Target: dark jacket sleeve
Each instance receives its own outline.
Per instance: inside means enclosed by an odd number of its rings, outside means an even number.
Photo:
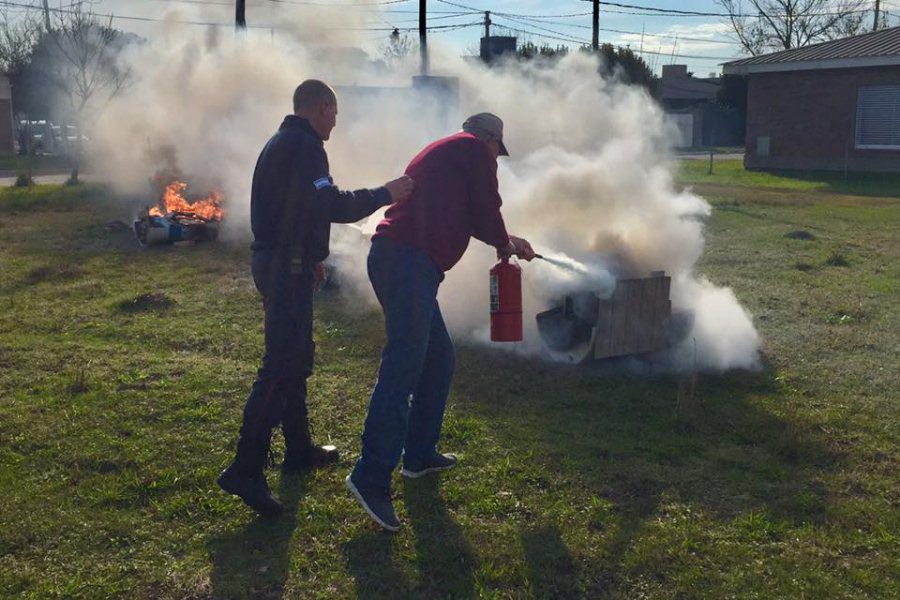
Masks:
[[[354,191],[344,191],[335,186],[329,172],[327,156],[322,148],[315,148],[313,153],[314,157],[313,174],[310,192],[312,199],[312,218],[307,247],[307,256],[318,263],[329,256],[330,223],[353,223],[369,216],[382,207],[391,203],[391,197],[386,188],[382,187],[373,190],[365,189]]]
[[[313,184],[316,189],[315,202],[319,215],[332,223],[353,223],[369,216],[377,210],[391,202],[391,197],[386,188],[382,187],[374,189],[362,189],[354,191],[343,191],[336,186],[329,173],[327,157],[323,148],[317,148],[314,180]]]
[[[502,202],[498,189],[497,170],[497,164],[484,150],[470,153],[470,167],[468,183],[469,201],[469,206],[474,238],[499,249],[505,247],[509,242],[509,236],[500,209]]]

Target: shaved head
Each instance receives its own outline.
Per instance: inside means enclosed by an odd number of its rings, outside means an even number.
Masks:
[[[293,96],[293,106],[295,114],[317,108],[322,105],[332,104],[336,102],[336,95],[333,89],[325,83],[319,80],[310,79],[302,82],[296,89]]]

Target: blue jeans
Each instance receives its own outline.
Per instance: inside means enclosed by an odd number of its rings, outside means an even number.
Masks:
[[[382,356],[377,383],[371,397],[362,440],[362,452],[352,476],[357,487],[390,487],[391,474],[403,454],[406,468],[415,469],[424,464],[436,453],[454,366],[453,345],[443,320],[436,296],[443,274],[426,253],[411,246],[385,238],[378,238],[373,241],[368,260],[369,277],[384,312],[387,340]]]

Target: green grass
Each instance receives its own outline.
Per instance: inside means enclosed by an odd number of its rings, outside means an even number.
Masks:
[[[279,520],[260,520],[215,487],[214,478],[231,457],[243,401],[259,360],[262,340],[260,304],[250,280],[245,242],[140,250],[127,226],[133,206],[98,187],[0,190],[0,522],[0,597],[129,598],[335,597],[888,598],[900,585],[898,406],[900,361],[900,200],[717,187],[701,271],[716,283],[730,285],[753,314],[764,341],[765,370],[700,376],[693,395],[680,377],[639,377],[607,368],[584,369],[535,362],[477,346],[461,346],[442,445],[462,455],[460,468],[439,478],[395,483],[404,530],[393,536],[377,531],[344,490],[342,481],[358,451],[367,397],[375,378],[382,335],[381,316],[332,294],[319,296],[316,309],[317,371],[311,381],[311,408],[316,435],[344,451],[340,466],[301,478],[269,477],[288,510]]]
[[[778,189],[804,192],[829,192],[839,194],[882,197],[900,197],[900,174],[890,173],[851,173],[845,178],[843,172],[811,171],[753,171],[744,169],[742,160],[726,159],[714,160],[713,174],[708,174],[708,160],[682,160],[679,181],[686,185],[717,186],[735,186],[768,189]]]
[[[25,156],[14,155],[10,156],[0,156],[0,171],[5,171],[18,173],[28,171],[29,167],[36,172],[41,170],[50,169],[58,170],[67,168],[70,166],[67,158],[60,156]]]

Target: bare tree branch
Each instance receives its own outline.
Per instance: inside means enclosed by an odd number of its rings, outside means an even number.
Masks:
[[[0,73],[14,79],[26,67],[30,60],[40,35],[41,27],[39,20],[32,13],[27,13],[15,19],[11,18],[5,9],[0,14]]]
[[[751,55],[803,46],[864,32],[863,24],[870,7],[868,0],[715,0],[716,4],[723,8],[727,14],[726,18],[743,50]]]
[[[50,36],[58,58],[48,65],[50,78],[68,103],[74,119],[82,126],[96,110],[105,105],[122,89],[131,73],[119,67],[115,58],[120,33],[112,27],[112,16],[104,22],[98,21],[90,8],[84,8],[84,2],[74,2],[69,11],[55,14],[55,26]]]

